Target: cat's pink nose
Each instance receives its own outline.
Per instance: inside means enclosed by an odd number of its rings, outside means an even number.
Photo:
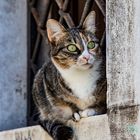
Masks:
[[[83,59],[87,60],[88,61],[90,57],[90,55],[86,55],[82,57],[84,58]]]

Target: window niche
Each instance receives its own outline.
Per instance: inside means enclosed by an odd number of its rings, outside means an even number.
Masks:
[[[36,120],[37,116],[35,112],[36,112],[33,101],[31,95],[31,91],[34,77],[38,69],[42,66],[44,62],[48,62],[49,58],[48,55],[49,51],[49,47],[47,38],[46,33],[46,23],[47,19],[52,18],[57,20],[61,23],[68,28],[80,26],[84,23],[83,22],[90,11],[94,10],[96,13],[96,25],[97,29],[96,34],[98,38],[100,41],[100,45],[102,49],[104,56],[106,55],[106,51],[105,28],[105,1],[103,0],[94,0],[96,1],[90,0],[82,0],[84,1],[78,0],[77,1],[71,0],[67,0],[63,1],[59,0],[54,1],[46,0],[38,0],[36,1],[30,1],[29,4],[29,8],[31,12],[30,19],[30,45],[29,50],[30,54],[29,73],[29,98],[28,102],[29,106],[28,111],[28,121],[30,125],[34,124]]]

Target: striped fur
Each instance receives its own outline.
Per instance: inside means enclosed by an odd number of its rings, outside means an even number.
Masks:
[[[55,140],[65,140],[72,139],[73,135],[72,129],[67,125],[67,121],[73,118],[78,122],[80,118],[85,117],[101,114],[106,112],[106,88],[105,61],[101,53],[99,43],[98,45],[98,40],[95,36],[95,13],[92,11],[85,20],[84,24],[82,29],[75,28],[67,30],[60,24],[56,21],[51,19],[47,22],[47,31],[51,46],[51,52],[50,56],[51,60],[48,64],[44,64],[35,77],[34,81],[33,90],[33,97],[37,107],[40,113],[40,118],[42,125],[50,134]],[[77,48],[76,52],[72,53],[67,50],[67,46],[70,44],[75,44]],[[88,42],[94,41],[95,47],[89,50],[87,47]]]

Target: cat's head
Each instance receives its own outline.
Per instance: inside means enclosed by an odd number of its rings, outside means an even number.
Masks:
[[[92,68],[96,62],[100,59],[101,53],[98,40],[95,35],[96,28],[95,27],[95,12],[93,11],[89,13],[89,14],[86,18],[81,29],[75,28],[70,29],[68,30],[63,27],[59,22],[53,19],[49,19],[47,22],[47,26],[46,24],[47,30],[48,38],[51,44],[51,58],[54,64],[64,69],[74,68],[84,70]]]

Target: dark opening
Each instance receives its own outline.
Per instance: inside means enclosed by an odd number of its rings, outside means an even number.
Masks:
[[[89,12],[93,10],[96,12],[96,21],[97,33],[96,31],[97,36],[100,40],[100,44],[102,48],[103,54],[105,55],[106,46],[105,45],[105,0],[31,0],[28,2],[29,6],[29,31],[28,35],[29,39],[28,58],[28,89],[28,114],[27,118],[28,122],[28,125],[32,125],[36,124],[36,120],[38,116],[32,98],[32,93],[31,95],[33,80],[35,75],[37,71],[42,65],[43,63],[48,61],[49,57],[48,59],[49,46],[47,43],[46,29],[45,25],[48,18],[52,18],[57,20],[67,27],[72,26],[77,26],[81,24]]]

